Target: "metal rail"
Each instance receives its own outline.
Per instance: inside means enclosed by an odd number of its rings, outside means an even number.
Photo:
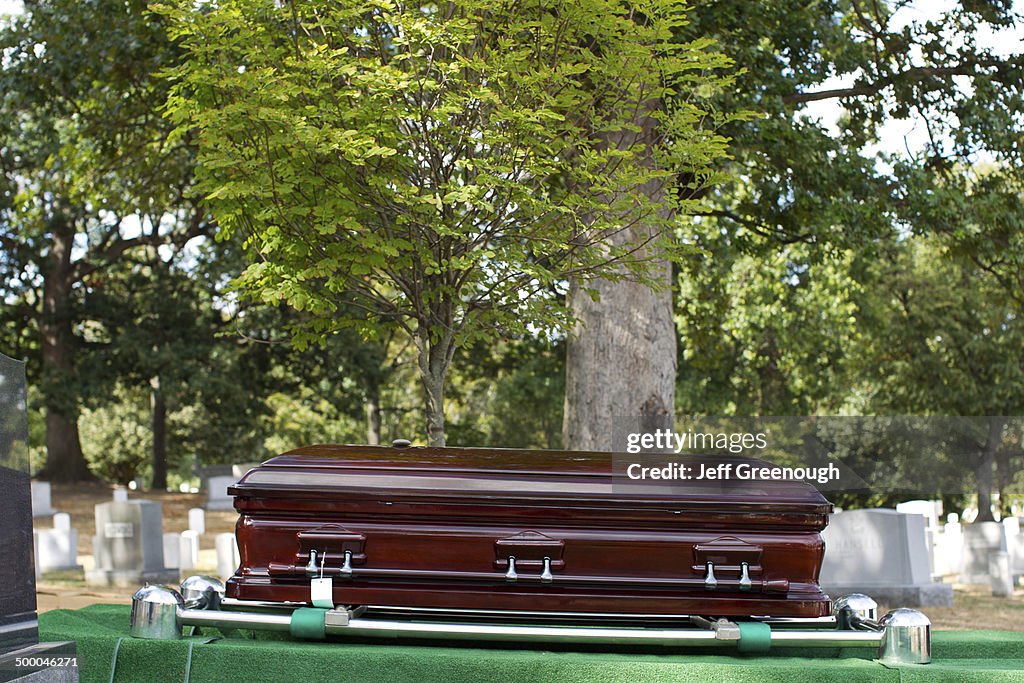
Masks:
[[[275,610],[272,602],[251,606],[261,611],[222,610],[226,606],[236,606],[239,601],[222,601],[223,587],[215,578],[198,582],[192,576],[186,598],[173,589],[152,585],[139,590],[132,599],[131,636],[149,639],[179,639],[185,626],[211,627],[223,630],[244,629],[287,631],[297,638],[355,637],[397,639],[526,642],[660,646],[672,648],[701,647],[734,648],[741,652],[765,652],[772,648],[876,648],[883,662],[898,664],[930,662],[930,621],[921,613],[908,609],[895,610],[875,622],[875,602],[864,596],[849,596],[838,601],[836,618],[821,624],[824,628],[806,628],[822,621],[783,619],[773,625],[771,618],[738,622],[689,617],[693,627],[674,627],[642,625],[499,623],[492,621],[451,621],[452,612],[413,611],[411,619],[381,618],[368,609],[322,609],[303,607]],[[518,617],[543,615],[547,619],[578,617],[581,613],[550,614],[519,611]],[[628,615],[587,615],[591,618],[606,618],[605,624]],[[474,611],[466,617],[499,616],[498,612]],[[408,617],[409,609],[391,608],[391,614]],[[378,614],[388,614],[389,608],[375,608]]]

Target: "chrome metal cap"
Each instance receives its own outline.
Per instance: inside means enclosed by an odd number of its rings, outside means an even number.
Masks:
[[[858,623],[877,620],[877,602],[869,596],[858,593],[853,593],[838,598],[833,604],[833,613],[836,617],[838,627],[844,629],[853,628]]]
[[[200,575],[195,575],[187,578],[181,583],[180,591],[187,607],[195,609],[218,610],[225,593],[225,587],[222,581],[215,577]]]
[[[928,664],[931,660],[930,620],[922,613],[916,610],[901,608],[888,612],[878,623],[884,629],[878,657],[883,663],[898,664]]]
[[[137,591],[133,596],[131,616],[130,635],[135,638],[168,640],[181,638],[181,630],[178,620],[178,610],[185,604],[182,597],[175,589],[158,585],[147,585]]]

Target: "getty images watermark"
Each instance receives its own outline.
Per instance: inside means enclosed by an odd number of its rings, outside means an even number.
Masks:
[[[822,466],[778,466],[762,461],[723,461],[716,458],[704,458],[683,462],[660,462],[656,464],[634,462],[626,465],[625,474],[630,480],[686,481],[723,480],[790,480],[813,481],[823,484],[838,480],[841,475],[840,469],[832,462]],[[768,434],[764,432],[721,432],[687,430],[680,432],[665,428],[644,432],[629,432],[626,438],[626,452],[633,455],[653,451],[660,457],[669,450],[677,454],[687,453],[693,455],[704,453],[736,456],[751,451],[762,453],[769,447]]]
[[[840,416],[778,417],[678,416],[674,418],[612,417],[611,447],[614,473],[613,486],[677,488],[750,488],[755,481],[801,480],[823,491],[851,493],[858,496],[881,495],[931,499],[940,495],[971,495],[977,492],[977,476],[983,465],[992,473],[998,454],[1015,452],[1024,441],[1024,416]]]
[[[693,428],[681,430],[659,428],[625,432],[625,456],[617,456],[615,470],[618,476],[633,482],[658,482],[662,484],[714,481],[807,481],[822,485],[840,481],[842,469],[832,462],[813,464],[791,462],[778,464],[762,459],[773,450],[769,430],[759,431]],[[632,459],[627,456],[642,456]]]

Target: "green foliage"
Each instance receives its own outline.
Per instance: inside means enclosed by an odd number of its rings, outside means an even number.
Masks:
[[[298,396],[275,393],[266,398],[269,412],[266,429],[267,437],[264,444],[266,451],[274,454],[315,443],[358,443],[364,441],[365,425],[349,416],[339,413],[337,408],[308,388],[301,391]]]
[[[681,414],[728,415],[799,415],[835,412],[847,401],[851,378],[847,355],[860,336],[854,296],[862,287],[850,273],[851,251],[823,260],[813,257],[813,248],[802,243],[787,245],[772,253],[755,256],[721,248],[724,238],[711,234],[701,239],[710,256],[689,261],[681,272],[677,323],[682,339],[677,401]]]
[[[41,389],[49,418],[47,476],[71,481],[87,475],[74,426],[80,407],[99,383],[78,367],[79,353],[89,345],[83,338],[88,323],[89,280],[123,259],[141,256],[141,247],[180,246],[203,231],[205,218],[186,195],[191,182],[192,150],[186,139],[170,141],[171,124],[156,112],[166,98],[167,84],[153,77],[157,68],[174,63],[180,52],[167,38],[162,21],[147,12],[146,2],[113,0],[82,1],[29,2],[25,14],[0,21],[0,248],[0,293],[12,306],[0,312],[0,333],[33,359],[29,376]]]
[[[563,299],[568,278],[627,277],[654,282],[656,266],[650,255],[669,251],[674,212],[694,208],[675,188],[677,174],[687,172],[689,192],[712,179],[708,164],[724,153],[725,139],[707,127],[726,118],[709,115],[699,104],[728,81],[710,74],[728,63],[702,40],[675,42],[672,32],[684,22],[683,6],[674,0],[649,0],[636,7],[602,0],[563,0],[530,4],[463,0],[442,5],[309,1],[278,5],[252,0],[235,0],[195,9],[190,2],[164,10],[190,60],[166,72],[174,85],[167,109],[183,131],[195,130],[200,148],[199,185],[225,233],[242,232],[260,257],[239,280],[266,303],[285,302],[308,315],[299,344],[351,326],[369,338],[397,325],[416,340],[430,413],[439,414],[444,377],[456,346],[491,338],[497,327],[510,335],[565,328],[571,317]],[[642,243],[615,241],[612,236],[642,224]]]
[[[84,410],[80,422],[84,453],[91,469],[105,480],[123,485],[142,475],[148,467],[152,445],[152,433],[150,429],[148,396],[145,392],[118,387],[114,396],[116,400],[101,408]]]
[[[751,123],[735,122],[722,128],[733,140],[724,170],[730,179],[714,192],[712,216],[731,234],[736,249],[758,249],[773,243],[755,240],[758,235],[781,241],[804,241],[816,246],[821,256],[836,248],[870,249],[869,240],[889,235],[898,220],[920,231],[945,230],[950,226],[922,218],[929,204],[961,209],[946,216],[966,217],[997,205],[982,193],[969,191],[971,169],[979,159],[992,158],[1005,173],[991,178],[990,190],[1000,184],[1003,203],[993,227],[1013,225],[1019,199],[1008,201],[1020,186],[1019,112],[1024,104],[1024,65],[1020,52],[1001,57],[984,36],[1018,26],[1019,14],[996,3],[955,3],[921,12],[904,2],[883,3],[723,0],[698,6],[682,37],[713,37],[738,66],[737,87],[720,93],[718,107],[755,109],[767,115]],[[882,125],[910,118],[927,134],[923,146],[912,143],[894,148],[873,148]],[[809,106],[818,102],[838,104],[844,112],[836,131],[823,124]],[[943,187],[944,199],[934,196]]]
[[[861,353],[858,376],[871,390],[866,405],[877,412],[974,416],[1021,414],[1024,409],[1024,366],[1019,351],[1024,343],[1024,325],[1016,305],[1002,293],[999,285],[969,259],[950,254],[940,237],[906,239],[892,244],[876,259],[864,264],[864,279],[871,279],[857,305],[862,326],[869,331],[858,347]]]
[[[465,350],[455,362],[458,369],[451,378],[450,402],[451,424],[449,434],[452,445],[558,449],[562,448],[562,423],[565,375],[564,366],[565,352],[564,343],[553,344],[536,337],[516,340],[503,340],[496,344],[480,345]]]

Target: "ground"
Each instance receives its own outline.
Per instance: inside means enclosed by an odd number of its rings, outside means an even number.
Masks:
[[[956,585],[954,589],[954,608],[922,608],[936,629],[998,629],[1024,632],[1024,588],[1018,588],[1013,598],[994,598],[986,587]],[[82,572],[56,572],[44,575],[37,588],[39,611],[44,612],[51,609],[73,609],[96,603],[130,604],[132,590],[113,588],[98,589],[85,586]],[[100,484],[56,485],[52,487],[52,506],[59,511],[71,513],[72,526],[79,531],[79,563],[88,568],[92,565],[91,537],[95,534],[94,506],[112,498],[111,487]],[[188,509],[203,506],[206,494],[161,493],[148,491],[144,493],[130,492],[129,498],[144,498],[161,502],[163,506],[165,532],[181,532],[188,528]],[[206,533],[201,540],[200,567],[190,573],[212,572],[215,565],[214,534],[233,531],[238,515],[233,511],[207,512],[206,516]],[[37,529],[51,526],[51,518],[36,519]],[[879,615],[897,606],[880,605]]]

